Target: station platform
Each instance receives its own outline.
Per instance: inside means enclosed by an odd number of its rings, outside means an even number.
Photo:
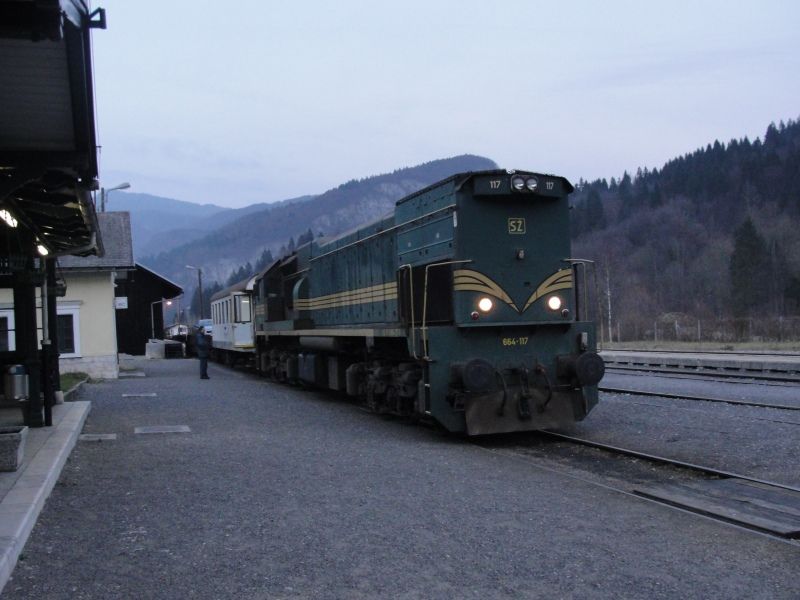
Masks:
[[[33,428],[28,430],[23,461],[19,468],[12,472],[0,472],[0,591],[4,587],[12,572],[41,511],[57,480],[79,436],[90,410],[91,403],[87,401],[75,401],[54,405],[53,410],[53,423],[51,427]],[[0,413],[0,422],[11,423],[20,418],[20,409],[3,409]]]
[[[795,377],[800,377],[800,354],[717,353],[711,352],[645,351],[620,350],[604,350],[599,353],[608,366],[612,368],[616,366],[630,368],[641,367],[645,369],[671,369],[705,371],[716,371],[743,374],[763,375],[768,374]]]

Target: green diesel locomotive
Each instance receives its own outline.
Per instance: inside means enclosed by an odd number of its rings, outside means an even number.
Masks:
[[[604,373],[604,363],[596,352],[595,326],[587,317],[586,262],[571,258],[568,195],[574,188],[562,177],[526,172],[501,170],[458,174],[397,201],[393,214],[333,239],[320,238],[273,264],[256,278],[252,290],[257,370],[268,377],[335,390],[359,399],[375,412],[432,418],[449,430],[474,435],[559,427],[582,420],[598,401],[597,385]]]

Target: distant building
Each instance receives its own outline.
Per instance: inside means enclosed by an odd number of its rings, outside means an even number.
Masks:
[[[165,304],[172,299],[182,294],[183,290],[180,286],[136,262],[134,270],[129,271],[126,278],[118,281],[115,291],[116,311],[116,326],[119,352],[134,355],[144,355],[147,341],[152,338],[163,339],[165,326],[163,317]]]
[[[128,212],[106,212],[96,214],[105,250],[104,257],[91,256],[85,257],[68,256],[58,259],[59,269],[66,283],[66,295],[57,301],[59,358],[61,372],[85,372],[96,378],[117,378],[119,373],[115,295],[115,288],[119,281],[124,281],[135,268],[132,246],[130,216]]]

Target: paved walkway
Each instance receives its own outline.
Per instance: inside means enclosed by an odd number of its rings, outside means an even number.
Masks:
[[[53,426],[29,429],[25,444],[23,461],[17,471],[0,473],[0,590],[7,581],[47,499],[53,488],[85,422],[90,409],[90,402],[80,401],[53,406]],[[12,423],[21,418],[21,411],[17,409],[3,409],[3,423]]]
[[[199,381],[196,360],[169,360],[146,363],[147,377],[86,386],[81,396],[94,404],[84,432],[117,435],[116,440],[78,443],[3,594],[3,598],[620,598],[798,598],[800,548],[592,485],[528,461],[485,451],[469,442],[434,430],[372,415],[325,395],[272,384],[212,365],[210,381]],[[183,433],[135,433],[137,427],[187,426]]]

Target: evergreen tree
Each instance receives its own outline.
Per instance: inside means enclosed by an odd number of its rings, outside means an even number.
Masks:
[[[623,177],[618,184],[617,195],[620,200],[619,220],[623,220],[631,216],[634,209],[633,187],[630,175],[625,171]]]
[[[650,191],[648,198],[648,202],[651,208],[656,208],[662,205],[663,200],[659,184],[655,184]]]
[[[751,218],[748,217],[744,222],[734,233],[734,248],[730,261],[731,301],[734,315],[738,317],[747,316],[755,308],[762,306],[768,300],[769,290],[769,256],[766,243],[763,238],[758,232]]]
[[[255,271],[259,272],[271,264],[274,260],[272,253],[269,249],[265,248],[257,261],[255,265]]]
[[[309,242],[313,241],[314,237],[313,233],[309,227],[306,232],[300,235],[297,242],[298,247],[303,245]]]
[[[600,196],[596,189],[591,189],[586,200],[586,230],[604,229],[607,225],[603,204]]]

